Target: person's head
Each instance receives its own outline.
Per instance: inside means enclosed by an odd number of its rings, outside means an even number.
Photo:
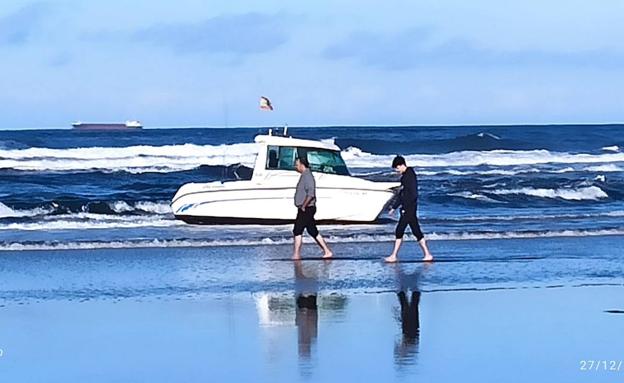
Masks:
[[[407,166],[404,157],[397,155],[393,160],[392,164],[392,168],[396,170],[398,172],[402,174],[407,170]]]
[[[305,170],[309,168],[309,163],[307,159],[308,158],[302,157],[301,158],[297,158],[295,162],[295,168],[299,173],[303,173]]]

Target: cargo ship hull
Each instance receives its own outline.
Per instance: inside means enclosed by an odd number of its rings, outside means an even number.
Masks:
[[[124,123],[87,123],[77,122],[72,124],[73,130],[84,130],[88,131],[99,130],[133,130],[142,129],[142,125],[137,121],[131,121]]]

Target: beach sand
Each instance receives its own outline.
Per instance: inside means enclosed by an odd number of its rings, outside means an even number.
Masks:
[[[384,264],[379,260],[390,248],[388,243],[334,245],[337,254],[349,258],[327,262],[312,260],[288,262],[290,246],[281,246],[178,249],[126,249],[83,251],[6,252],[0,259],[2,274],[0,318],[0,375],[3,381],[36,382],[90,382],[253,381],[257,382],[336,381],[610,382],[624,380],[624,367],[612,372],[610,361],[624,361],[621,336],[624,332],[624,285],[621,255],[622,237],[528,239],[524,240],[456,241],[432,243],[432,249],[441,261],[430,266],[419,263]],[[418,259],[417,245],[409,242],[403,252],[406,261]],[[588,361],[607,361],[606,367],[588,371]],[[317,250],[308,241],[305,256],[317,256]]]

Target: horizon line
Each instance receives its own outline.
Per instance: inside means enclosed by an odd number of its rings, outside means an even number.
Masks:
[[[341,125],[289,125],[285,124],[289,129],[306,128],[318,128],[322,129],[333,128],[423,128],[432,127],[443,128],[466,127],[537,127],[542,126],[546,127],[551,126],[613,126],[624,125],[624,122],[593,122],[589,123],[558,122],[554,123],[499,123],[477,124],[410,124],[388,125],[353,125],[349,124]],[[143,126],[142,130],[173,129],[277,129],[284,128],[284,125],[277,126],[257,125],[223,126],[216,126],[212,125],[204,126],[198,126],[190,125],[186,126],[174,125],[157,125],[155,126]],[[69,127],[60,127],[53,126],[49,127],[26,128],[20,129],[0,129],[0,131],[21,131],[44,130],[51,130],[72,131],[76,129]]]

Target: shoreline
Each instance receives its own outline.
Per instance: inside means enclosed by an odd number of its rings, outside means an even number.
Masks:
[[[242,295],[269,291],[274,293],[293,292],[296,276],[303,273],[318,290],[328,292],[358,293],[394,291],[401,283],[417,284],[422,292],[472,290],[512,290],[542,287],[624,284],[624,264],[621,260],[624,237],[596,237],[545,238],[534,240],[430,241],[430,248],[437,260],[430,264],[421,262],[421,252],[417,243],[412,240],[404,244],[398,264],[385,264],[382,260],[392,248],[387,242],[331,244],[337,259],[322,261],[317,245],[307,242],[303,248],[304,261],[296,262],[291,259],[292,245],[266,246],[96,249],[92,250],[14,251],[1,253],[0,268],[3,272],[3,286],[0,296],[3,304],[52,299],[67,299],[72,301],[122,298],[139,300],[165,297]]]
[[[274,241],[268,237],[263,239],[256,240],[256,242],[240,243],[245,240],[234,240],[231,244],[213,240],[214,244],[208,240],[198,241],[197,245],[188,245],[189,239],[178,239],[174,238],[165,240],[153,239],[143,239],[140,246],[127,246],[127,243],[122,243],[118,247],[107,242],[89,241],[76,241],[51,245],[42,245],[47,247],[28,247],[41,245],[35,245],[16,243],[8,245],[16,248],[0,247],[0,254],[18,252],[79,251],[119,250],[165,249],[178,249],[182,250],[220,248],[276,247],[292,246],[292,238],[285,238],[279,241]],[[617,238],[624,239],[624,232],[619,229],[598,230],[595,235],[591,230],[574,232],[574,230],[561,230],[570,234],[551,233],[554,235],[526,232],[520,232],[509,235],[505,233],[487,233],[491,234],[500,234],[500,236],[492,237],[478,237],[470,238],[462,237],[463,233],[459,233],[455,238],[436,239],[436,233],[426,235],[427,241],[438,243],[449,242],[453,243],[466,242],[513,241],[563,240],[577,238],[590,238],[594,239],[611,238]],[[387,237],[376,240],[363,240],[359,238],[355,238],[344,241],[331,236],[326,237],[330,241],[336,241],[332,244],[349,245],[391,244],[394,240],[391,233],[379,235]],[[405,235],[404,243],[417,243],[413,235]],[[304,236],[304,244],[313,245],[313,240]],[[133,239],[126,239],[125,242],[131,242]],[[92,246],[97,243],[103,246]],[[162,246],[164,241],[168,246]],[[67,245],[77,247],[62,247]],[[187,242],[175,245],[179,242]],[[87,245],[81,248],[82,244]]]

